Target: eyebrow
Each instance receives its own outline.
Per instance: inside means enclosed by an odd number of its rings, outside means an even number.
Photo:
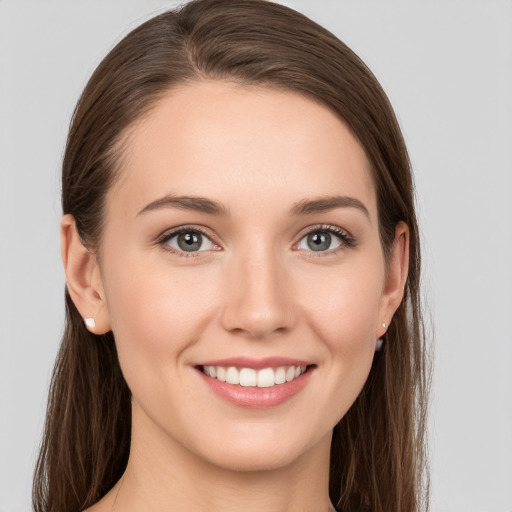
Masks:
[[[336,196],[326,196],[315,199],[305,199],[298,202],[293,205],[290,211],[290,215],[294,216],[306,215],[314,213],[325,212],[338,208],[355,208],[361,211],[369,218],[370,218],[369,212],[365,205],[359,200],[355,198],[346,196],[334,195]]]
[[[192,196],[181,196],[167,195],[148,204],[136,215],[138,216],[147,212],[164,208],[172,207],[180,209],[195,211],[206,213],[219,216],[225,216],[229,213],[227,208],[222,204],[204,197]]]
[[[138,216],[147,212],[160,209],[173,207],[175,208],[205,213],[218,216],[227,216],[230,210],[220,203],[204,197],[194,196],[181,196],[167,195],[146,205],[137,215]],[[333,196],[325,196],[313,199],[304,199],[299,201],[293,205],[289,212],[289,216],[299,216],[330,211],[339,208],[356,208],[370,218],[368,210],[364,204],[359,200],[355,198],[346,196],[335,195]]]

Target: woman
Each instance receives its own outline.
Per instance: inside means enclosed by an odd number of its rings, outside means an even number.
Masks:
[[[97,68],[76,107],[63,164],[62,254],[66,273],[67,324],[51,387],[45,433],[35,476],[34,503],[36,511],[123,510],[413,511],[421,508],[427,382],[419,294],[420,257],[409,161],[400,130],[385,94],[364,64],[333,35],[293,10],[266,1],[199,0],[145,22],[118,44]]]

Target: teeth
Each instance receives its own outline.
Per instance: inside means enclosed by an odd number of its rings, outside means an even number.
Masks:
[[[226,380],[226,374],[227,372],[225,368],[221,367],[216,367],[216,378],[221,381],[225,382]]]
[[[256,386],[257,384],[257,374],[256,370],[248,368],[242,368],[240,371],[240,385],[246,387],[252,386]]]
[[[224,382],[235,385],[240,385],[246,387],[270,387],[291,381],[303,374],[306,370],[307,366],[296,366],[272,368],[265,368],[257,371],[251,368],[244,368],[213,366],[204,366],[203,371],[206,375]]]
[[[275,384],[282,384],[286,382],[286,372],[284,368],[282,366],[275,371]]]
[[[240,372],[234,367],[229,367],[226,372],[226,382],[230,384],[239,384],[240,382]],[[206,374],[209,375],[209,373]]]
[[[275,385],[275,371],[271,368],[266,368],[258,371],[257,376],[257,387],[271,387]]]

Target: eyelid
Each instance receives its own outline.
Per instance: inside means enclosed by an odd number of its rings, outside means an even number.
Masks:
[[[207,252],[210,250],[220,250],[220,246],[213,240],[214,237],[204,227],[196,225],[183,225],[167,230],[157,237],[156,244],[162,247],[166,251],[181,257],[196,257],[201,256],[201,253]],[[214,249],[204,250],[189,252],[179,250],[167,244],[167,242],[176,236],[182,233],[186,233],[189,232],[197,232],[209,240],[215,247]]]
[[[338,237],[341,243],[338,247],[325,251],[318,251],[299,249],[295,249],[306,253],[307,257],[314,258],[333,255],[348,248],[354,248],[357,244],[355,237],[345,229],[338,226],[326,224],[320,224],[318,225],[310,226],[299,233],[297,242],[292,246],[296,248],[304,237],[316,232],[326,232],[335,236]]]
[[[335,225],[327,224],[323,223],[321,224],[317,224],[308,226],[300,231],[297,236],[300,239],[306,235],[312,232],[321,231],[325,231],[332,232],[341,236],[344,236],[352,239],[353,237],[349,231],[345,229]]]

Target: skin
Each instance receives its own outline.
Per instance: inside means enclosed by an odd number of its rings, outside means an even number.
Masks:
[[[132,448],[127,470],[113,490],[90,511],[118,510],[128,512],[137,510],[306,511],[329,511],[328,485],[329,453],[332,430],[355,400],[367,379],[376,345],[402,298],[407,273],[408,229],[399,223],[389,265],[385,263],[379,237],[376,195],[366,154],[343,122],[326,107],[299,94],[223,82],[205,81],[171,90],[144,119],[139,120],[128,134],[130,151],[125,155],[121,175],[107,195],[105,227],[98,258],[80,244],[72,217],[64,215],[61,228],[63,257],[69,291],[82,316],[96,318],[95,334],[114,331],[122,371],[133,394]],[[309,361],[316,365],[305,388],[285,403],[268,409],[239,408],[212,393],[195,367],[199,362],[243,355],[254,357],[285,356]],[[160,235],[182,225],[201,227],[208,233],[201,250],[188,257],[171,252],[177,241],[158,243]],[[228,213],[220,215],[167,206],[140,213],[147,205],[168,194],[205,197],[223,204]],[[302,215],[288,214],[298,201],[336,195],[357,199],[368,212],[350,205]],[[317,232],[325,225],[341,228],[353,241],[352,246],[333,234],[328,250],[313,251],[307,241],[308,231]]]

